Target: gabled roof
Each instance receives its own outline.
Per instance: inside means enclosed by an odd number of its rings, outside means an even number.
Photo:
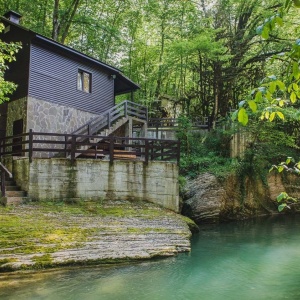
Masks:
[[[50,46],[55,48],[67,54],[71,54],[80,58],[86,61],[90,62],[99,67],[110,74],[115,76],[115,95],[127,93],[139,89],[140,87],[123,74],[119,69],[98,60],[94,58],[72,48],[53,40],[35,32],[27,28],[16,23],[11,21],[4,17],[0,17],[1,21],[4,21],[9,24],[17,27],[28,32],[32,36],[31,41],[40,43],[41,45]]]

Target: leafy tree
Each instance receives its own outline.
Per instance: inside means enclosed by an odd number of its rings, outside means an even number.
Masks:
[[[263,79],[260,86],[252,90],[250,94],[239,104],[239,109],[233,115],[233,119],[237,118],[240,123],[245,126],[250,122],[254,120],[260,122],[273,122],[282,123],[291,120],[296,121],[300,121],[297,101],[300,97],[300,39],[297,39],[291,46],[290,50],[273,57],[272,62],[279,60],[284,63],[286,70],[282,76],[276,74],[270,75]],[[300,6],[299,0],[287,0],[284,7],[277,14],[270,17],[264,21],[264,23],[257,28],[257,32],[261,35],[263,39],[268,39],[277,26],[283,26],[283,16],[288,16],[291,11],[295,12]],[[278,165],[273,165],[271,171],[275,169],[280,172],[286,170],[298,174],[300,173],[300,163],[295,161],[290,156]],[[281,211],[297,201],[284,192],[277,197],[277,201],[281,203],[278,208]]]
[[[12,43],[7,43],[0,40],[0,103],[5,102],[3,101],[7,101],[10,99],[6,96],[11,93],[16,89],[16,85],[12,82],[6,81],[4,78],[5,71],[8,69],[7,63],[11,62],[15,60],[15,55],[18,51],[20,48],[20,44]],[[0,23],[0,32],[4,30],[4,25]]]

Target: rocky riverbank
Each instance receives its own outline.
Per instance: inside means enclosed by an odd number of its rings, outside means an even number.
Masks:
[[[75,204],[55,203],[51,202],[45,203],[28,204],[15,207],[0,207],[0,271],[7,271],[23,269],[33,269],[80,264],[102,264],[147,259],[155,257],[173,256],[180,252],[190,252],[190,242],[191,232],[188,225],[189,220],[182,216],[147,202],[111,201],[101,202],[84,202]]]
[[[206,223],[212,223],[236,220],[242,220],[253,217],[267,215],[278,214],[278,203],[275,198],[282,192],[287,192],[291,197],[300,198],[300,177],[293,175],[287,175],[269,174],[264,181],[260,179],[255,179],[248,177],[242,181],[237,175],[231,174],[221,180],[212,174],[208,173],[203,173],[196,178],[188,181],[185,187],[184,199],[182,213],[194,220],[197,224]],[[294,212],[299,210],[299,205],[285,211],[287,213]]]

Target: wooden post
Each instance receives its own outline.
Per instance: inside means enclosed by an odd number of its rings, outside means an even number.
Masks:
[[[75,159],[76,145],[76,136],[73,135],[72,137],[71,148],[71,163],[73,164]]]
[[[149,142],[147,139],[145,142],[145,163],[148,164],[149,160]]]
[[[127,117],[128,113],[128,104],[127,99],[124,104],[124,117],[128,118]]]
[[[68,142],[68,137],[69,136],[65,135],[65,148],[64,146],[65,154],[65,158],[69,157],[68,156],[67,150]]]
[[[108,130],[111,126],[111,113],[109,110],[107,119],[108,125]]]
[[[179,167],[180,164],[180,142],[178,139],[177,144],[177,163]]]
[[[114,139],[111,135],[109,138],[110,138],[109,151],[110,160],[110,164],[112,164],[114,159]]]
[[[6,192],[5,187],[5,173],[2,169],[1,171],[1,187],[2,197],[5,197]]]
[[[28,154],[29,156],[29,160],[30,164],[32,162],[33,150],[33,132],[31,128],[29,131],[29,150],[28,148],[29,154]]]

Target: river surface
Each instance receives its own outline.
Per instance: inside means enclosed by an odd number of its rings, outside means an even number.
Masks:
[[[0,299],[22,299],[85,300],[99,299],[104,300],[190,300],[207,299],[211,300],[252,299],[300,299],[300,216],[283,216],[263,218],[236,223],[231,223],[214,226],[202,226],[200,234],[194,236],[192,243],[192,252],[188,254],[181,254],[176,257],[128,265],[104,267],[82,268],[71,268],[58,271],[34,272],[29,272],[21,274],[0,274]]]

